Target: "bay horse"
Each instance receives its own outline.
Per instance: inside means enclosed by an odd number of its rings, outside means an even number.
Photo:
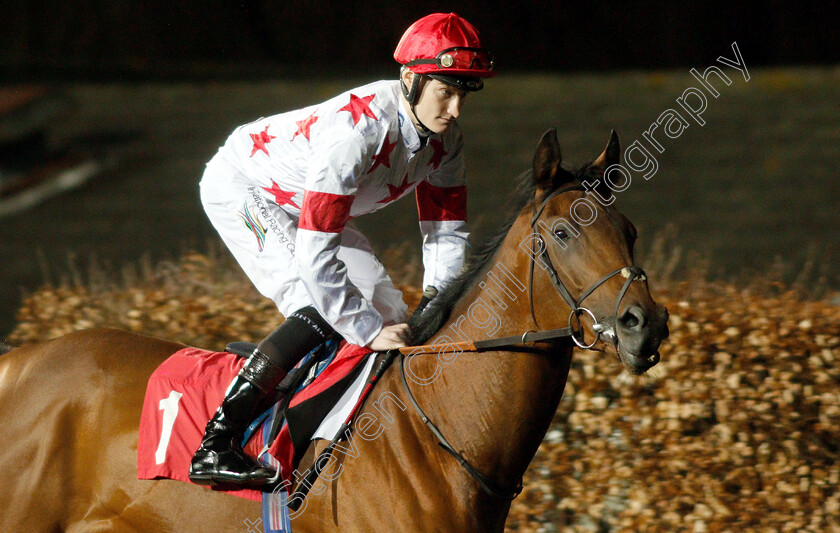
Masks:
[[[462,351],[413,356],[388,368],[358,416],[353,436],[314,485],[292,523],[295,532],[443,531],[474,532],[502,531],[515,490],[546,432],[561,399],[575,344],[613,352],[631,374],[642,374],[657,362],[660,342],[668,335],[667,310],[652,299],[644,275],[633,261],[634,227],[610,202],[595,203],[611,197],[602,180],[605,169],[619,160],[619,143],[614,131],[602,156],[573,173],[563,168],[555,131],[542,137],[514,216],[486,246],[472,254],[462,274],[411,322],[414,343],[442,344],[523,334],[524,343],[478,352]],[[183,345],[117,330],[97,329],[72,333],[50,341],[20,347],[0,357],[0,531],[55,532],[103,531],[130,532],[255,531],[261,515],[260,503],[180,482],[136,480],[138,426],[147,380],[155,368]],[[413,400],[450,444],[499,494],[493,494],[453,457],[442,450],[435,435],[412,408]],[[571,327],[572,335],[527,343],[530,337],[546,329]],[[594,220],[574,213],[582,204],[597,210]],[[595,183],[599,189],[586,190],[582,182]]]

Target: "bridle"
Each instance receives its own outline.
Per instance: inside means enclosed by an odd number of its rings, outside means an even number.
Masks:
[[[506,489],[501,487],[467,461],[449,442],[421,408],[409,387],[405,368],[406,356],[426,354],[437,354],[444,351],[459,353],[465,351],[476,352],[492,350],[534,342],[555,341],[569,336],[580,349],[592,349],[602,335],[610,338],[618,351],[618,336],[599,323],[593,312],[582,305],[585,299],[614,276],[621,275],[627,279],[617,297],[614,318],[617,322],[620,304],[633,282],[647,280],[644,270],[635,265],[626,266],[615,270],[602,277],[575,299],[560,278],[550,258],[547,245],[538,228],[538,222],[548,202],[560,194],[575,190],[586,191],[582,185],[572,184],[553,191],[545,197],[535,209],[531,221],[531,227],[536,237],[532,242],[529,278],[529,296],[532,318],[539,331],[527,331],[522,334],[503,338],[435,345],[414,346],[399,349],[401,379],[410,402],[421,418],[437,439],[440,446],[457,460],[479,484],[484,492],[494,498],[502,500],[512,500],[519,495],[523,487],[521,478],[515,489]],[[533,283],[534,269],[538,255],[558,292],[571,309],[568,327],[549,330],[540,330],[534,310]],[[595,338],[591,344],[585,344],[583,324],[579,317],[585,313],[592,318]],[[541,250],[537,251],[533,246],[534,241],[539,241]]]
[[[531,222],[531,226],[536,239],[532,239],[531,258],[529,273],[529,296],[531,313],[535,326],[539,329],[534,307],[533,288],[534,269],[538,252],[534,248],[534,243],[538,242],[540,246],[539,254],[540,260],[558,292],[571,309],[568,321],[569,336],[580,349],[592,349],[598,342],[602,334],[607,337],[611,337],[614,347],[618,350],[618,338],[615,333],[609,334],[610,330],[600,323],[592,311],[580,304],[602,285],[615,276],[622,275],[626,280],[617,297],[615,309],[613,314],[614,324],[617,323],[620,304],[631,285],[636,280],[643,281],[647,279],[646,275],[641,267],[632,265],[619,268],[602,277],[575,299],[560,278],[551,260],[546,243],[538,227],[539,220],[548,202],[557,196],[566,192],[575,190],[582,191],[586,190],[582,185],[573,184],[555,190],[545,197],[537,208],[536,203]],[[595,339],[589,344],[585,343],[582,323],[579,317],[584,313],[588,314],[592,320]],[[575,330],[575,320],[578,326]]]

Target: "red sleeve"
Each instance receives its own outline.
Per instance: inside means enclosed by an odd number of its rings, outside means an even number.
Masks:
[[[327,233],[338,233],[342,231],[350,217],[350,209],[354,200],[355,196],[351,195],[343,195],[305,190],[299,223],[299,228],[309,230]]]
[[[420,221],[465,221],[467,203],[466,186],[438,187],[424,181],[416,187],[416,198],[419,217]]]

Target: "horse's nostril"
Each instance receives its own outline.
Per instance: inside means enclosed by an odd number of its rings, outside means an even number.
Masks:
[[[645,317],[643,311],[638,307],[632,306],[625,311],[619,319],[620,326],[625,329],[634,330],[639,331],[645,324]]]

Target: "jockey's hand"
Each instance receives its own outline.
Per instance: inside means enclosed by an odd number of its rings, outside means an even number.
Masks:
[[[407,345],[407,339],[410,332],[409,327],[406,323],[397,324],[383,327],[375,339],[367,346],[374,351],[384,351],[403,347]]]

